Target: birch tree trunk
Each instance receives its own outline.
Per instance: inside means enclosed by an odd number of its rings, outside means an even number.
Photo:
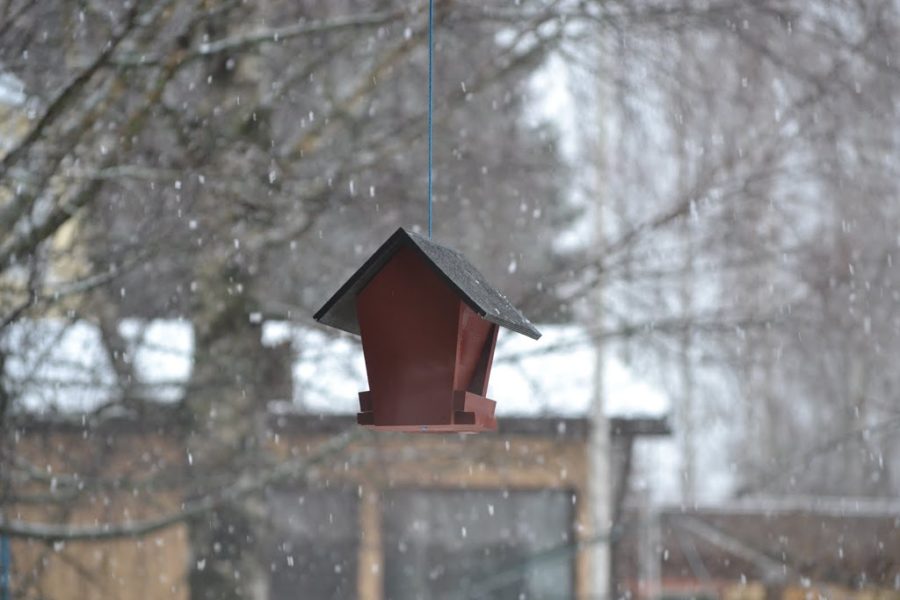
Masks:
[[[589,417],[591,425],[588,443],[589,461],[588,485],[591,507],[591,519],[595,540],[592,551],[592,591],[595,597],[607,598],[612,588],[610,569],[611,565],[611,544],[609,538],[612,522],[612,510],[613,494],[611,472],[611,450],[609,425],[605,409],[604,384],[604,370],[605,360],[602,336],[595,336],[596,360],[594,374],[594,393]],[[595,231],[596,247],[602,252],[605,245],[605,237],[603,217],[603,183],[606,169],[604,132],[598,119],[592,142],[595,149],[593,190],[596,203],[595,210]],[[602,328],[604,313],[604,276],[600,272],[593,294],[594,325],[598,330]],[[607,98],[601,75],[596,87],[598,100],[601,112]],[[601,73],[607,72],[608,65],[604,64]]]
[[[598,597],[606,597],[612,586],[610,570],[611,561],[609,536],[611,532],[613,491],[610,473],[610,454],[611,450],[608,419],[605,413],[605,401],[603,387],[604,354],[601,341],[597,341],[594,389],[594,397],[590,415],[591,427],[588,447],[589,457],[589,489],[591,508],[591,518],[595,540],[592,552],[592,586],[594,595]],[[599,312],[600,291],[598,291],[596,304]]]

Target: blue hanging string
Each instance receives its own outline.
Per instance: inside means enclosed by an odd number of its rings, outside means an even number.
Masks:
[[[433,219],[432,198],[433,177],[432,173],[433,169],[433,58],[434,0],[429,0],[428,31],[428,141],[428,181],[427,204],[428,226],[428,238],[432,239],[432,223]]]

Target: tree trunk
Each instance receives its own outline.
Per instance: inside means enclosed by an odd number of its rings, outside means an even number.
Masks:
[[[251,477],[261,462],[260,446],[265,424],[265,410],[261,378],[263,353],[260,324],[251,322],[246,277],[236,265],[205,265],[198,275],[192,316],[195,329],[195,364],[185,404],[191,427],[186,440],[187,456],[197,487],[192,493],[199,495],[243,477]],[[250,497],[191,519],[188,523],[190,548],[189,587],[192,600],[267,598],[267,576],[261,558],[263,554],[259,537],[264,525],[264,498]]]

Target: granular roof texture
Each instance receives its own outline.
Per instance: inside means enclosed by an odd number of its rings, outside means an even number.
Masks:
[[[460,252],[436,243],[415,233],[400,228],[385,242],[315,314],[313,318],[322,323],[358,335],[359,331],[355,307],[355,297],[393,256],[401,247],[408,246],[417,251],[454,291],[477,313],[486,320],[535,339],[539,338],[541,334],[535,327],[506,297],[491,286],[480,272]]]

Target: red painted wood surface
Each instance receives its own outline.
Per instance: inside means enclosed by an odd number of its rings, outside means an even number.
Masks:
[[[499,327],[482,319],[444,282],[422,258],[411,249],[405,248],[398,251],[358,295],[356,305],[370,390],[360,393],[359,424],[379,429],[405,431],[447,431],[472,432],[496,429],[494,402],[485,397]]]

